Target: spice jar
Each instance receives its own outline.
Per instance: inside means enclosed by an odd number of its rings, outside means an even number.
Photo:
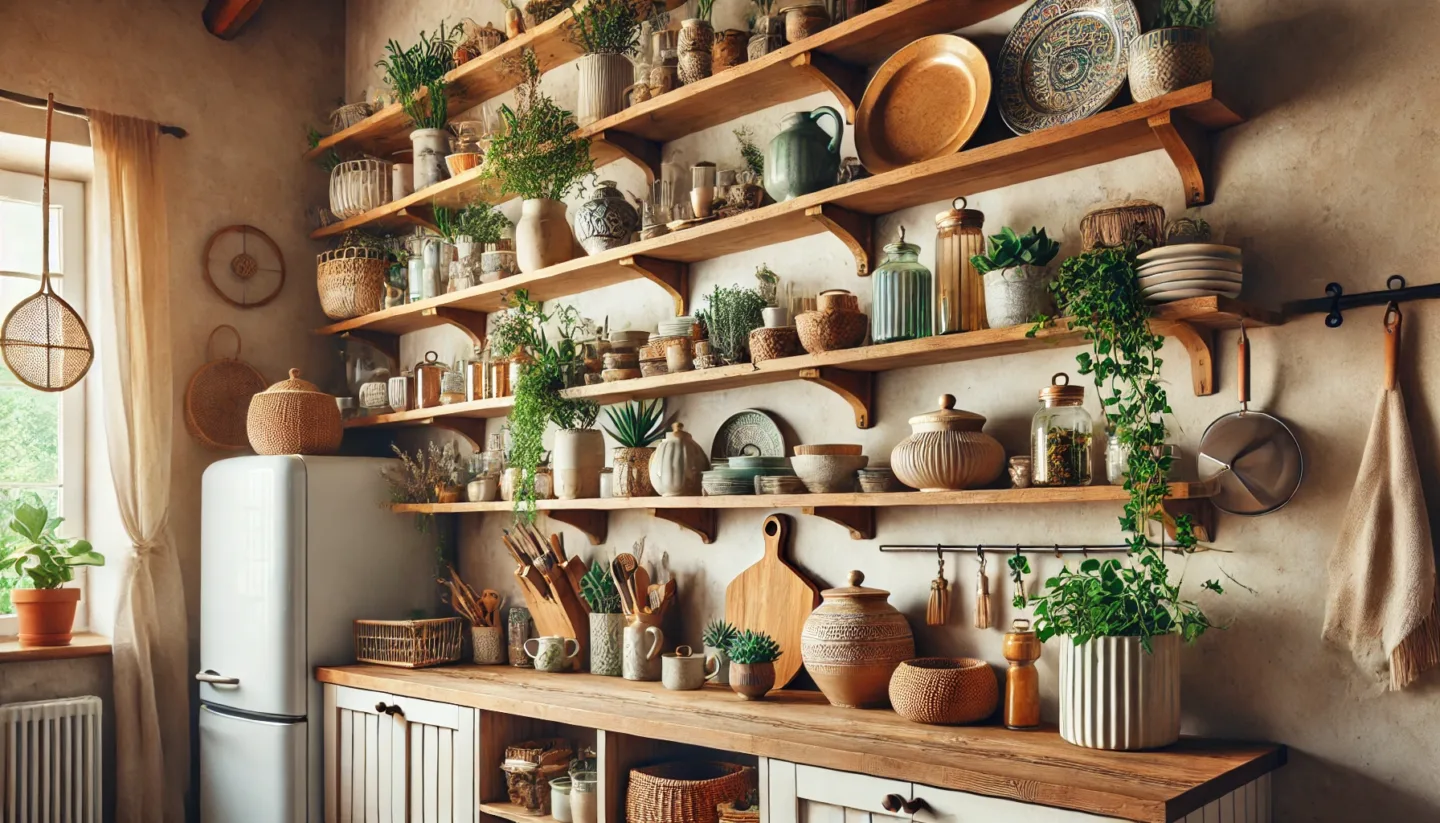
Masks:
[[[530,637],[530,629],[531,615],[527,608],[515,606],[510,608],[507,618],[507,642],[510,662],[512,666],[520,668],[533,668],[533,662],[524,650],[525,643]]]
[[[935,325],[935,334],[945,334],[986,328],[983,280],[971,262],[971,257],[983,253],[985,248],[983,229],[984,216],[982,212],[966,208],[967,199],[960,197],[951,202],[953,207],[937,214]]]
[[[1034,415],[1031,428],[1032,484],[1036,486],[1082,486],[1091,483],[1091,450],[1093,439],[1093,419],[1083,407],[1084,387],[1070,385],[1068,374],[1058,373],[1052,377],[1052,384],[1039,392],[1039,397],[1045,406]]]
[[[440,404],[445,405],[464,402],[466,398],[466,368],[463,360],[457,360],[454,366],[442,374],[440,380],[441,389],[440,396]]]
[[[442,378],[449,368],[438,361],[438,354],[433,351],[428,351],[423,362],[416,364],[415,371],[415,395],[412,408],[420,409],[441,406]]]
[[[1004,724],[1012,729],[1025,729],[1037,727],[1040,723],[1039,675],[1034,662],[1040,658],[1042,646],[1028,619],[1013,620],[1012,630],[1004,635],[1003,654],[1009,663],[1007,672],[1004,711]]]
[[[884,247],[884,261],[872,274],[872,339],[875,344],[927,337],[933,335],[932,298],[932,274],[918,259],[920,250],[918,246],[905,241],[905,231],[902,225],[899,240]]]
[[[488,350],[476,346],[472,359],[465,363],[465,400],[470,401],[482,400],[487,397],[488,363]]]

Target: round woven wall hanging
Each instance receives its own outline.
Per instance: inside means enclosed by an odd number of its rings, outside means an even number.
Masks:
[[[184,400],[184,412],[187,429],[196,440],[211,448],[226,450],[242,450],[248,446],[247,415],[251,399],[257,393],[264,390],[268,384],[257,370],[240,359],[241,340],[237,330],[227,324],[215,327],[207,340],[206,353],[207,362],[196,371],[189,381]],[[229,330],[235,337],[234,355],[226,357],[213,357],[210,351],[220,330]]]
[[[285,266],[281,250],[263,231],[249,225],[232,225],[217,231],[206,244],[202,261],[205,280],[217,294],[232,305],[242,308],[254,308],[267,304],[278,295],[285,281]]]

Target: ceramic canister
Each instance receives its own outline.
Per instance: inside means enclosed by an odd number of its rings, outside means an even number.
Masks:
[[[589,199],[577,208],[574,228],[576,236],[582,247],[590,254],[596,254],[628,244],[635,233],[640,229],[641,222],[638,210],[630,204],[614,182],[609,180],[599,182]],[[589,55],[595,57],[603,55]]]
[[[657,446],[650,463],[650,478],[654,490],[662,496],[692,496],[701,494],[701,474],[710,468],[705,452],[684,429],[682,424],[674,423],[671,431]]]
[[[702,688],[707,681],[716,677],[718,673],[719,661],[714,658],[703,655],[695,655],[690,646],[680,645],[674,652],[662,655],[662,682],[665,688],[673,690],[694,690]]]
[[[910,418],[911,434],[895,446],[891,454],[891,465],[896,477],[906,485],[925,491],[960,490],[984,486],[999,477],[1005,466],[1005,450],[999,442],[981,430],[986,421],[984,416],[954,408],[955,397],[947,394],[940,397],[938,410]]]
[[[928,337],[933,334],[932,298],[933,282],[931,273],[918,259],[920,247],[905,241],[905,229],[901,227],[899,240],[884,247],[885,258],[871,276],[872,292],[871,331],[873,342],[877,344]]]
[[[497,665],[506,663],[506,643],[504,635],[504,629],[500,626],[474,626],[471,631],[472,635],[472,641],[473,663],[481,665]]]
[[[592,613],[589,618],[590,622],[590,673],[605,676],[622,676],[622,666],[624,615],[617,613],[608,614]]]
[[[888,603],[888,591],[863,586],[864,576],[860,571],[850,571],[847,586],[822,591],[823,603],[806,619],[801,638],[801,653],[805,667],[830,702],[837,706],[857,708],[884,706],[889,703],[888,688],[891,675],[901,662],[915,657],[915,646],[912,632],[904,616]]]

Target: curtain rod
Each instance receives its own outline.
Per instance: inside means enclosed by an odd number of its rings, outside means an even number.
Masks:
[[[20,105],[43,110],[47,107],[47,100],[3,89],[0,89],[0,99],[11,101]],[[89,120],[89,112],[81,107],[61,103],[57,101],[54,106],[57,112]],[[183,128],[177,126],[161,124],[158,128],[161,133],[184,139],[189,133]]]

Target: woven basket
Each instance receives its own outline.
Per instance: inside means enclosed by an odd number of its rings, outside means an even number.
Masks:
[[[1152,202],[1143,200],[1131,200],[1101,206],[1088,212],[1082,219],[1080,224],[1083,249],[1089,251],[1098,248],[1115,248],[1128,245],[1144,239],[1151,246],[1160,245],[1164,235],[1165,213],[1162,207]]]
[[[638,354],[640,360],[665,359],[669,348],[678,342],[684,342],[691,357],[694,357],[694,349],[695,337],[688,335],[675,335],[662,337],[653,337],[644,345],[639,347]]]
[[[626,799],[626,818],[629,823],[718,823],[718,805],[743,799],[755,782],[754,769],[736,764],[704,761],[678,761],[632,769]]]
[[[358,124],[370,115],[372,111],[370,104],[363,102],[357,102],[344,105],[334,110],[330,116],[331,134],[337,133]]]
[[[797,316],[795,321],[800,343],[807,353],[816,354],[821,352],[858,347],[864,342],[868,327],[868,318],[863,312],[843,310],[805,312]]]
[[[751,331],[748,340],[751,362],[757,364],[769,360],[797,355],[800,350],[800,342],[795,326],[760,328]]]
[[[896,669],[889,682],[889,697],[896,712],[912,722],[927,724],[952,725],[978,722],[991,716],[998,706],[999,690],[997,679],[990,665],[986,661],[970,658],[919,658],[902,662]]]
[[[322,392],[313,384],[299,378],[299,369],[290,369],[288,378],[255,395],[249,405],[246,424],[248,439],[253,450],[259,455],[286,455],[290,454],[319,455],[332,454],[338,451],[343,434],[340,412],[333,396]]]
[[[250,403],[254,395],[265,390],[267,384],[263,377],[254,367],[239,359],[241,344],[238,332],[231,326],[222,324],[212,331],[206,347],[206,363],[195,372],[188,383],[184,400],[184,415],[187,429],[193,437],[207,447],[225,450],[239,450],[247,448],[246,419]],[[235,352],[229,357],[212,357],[210,351],[215,335],[223,329],[228,329],[236,338]]]
[[[331,211],[342,220],[357,216],[392,202],[392,170],[389,162],[372,158],[363,158],[339,163],[331,172],[329,195]]]
[[[434,619],[410,620],[358,620],[354,621],[355,655],[357,661],[402,668],[421,668],[454,662],[460,660],[464,621],[457,617]]]
[[[532,815],[545,815],[551,813],[549,781],[565,774],[573,755],[573,747],[570,741],[558,738],[525,741],[508,746],[504,750],[502,770],[505,774],[508,800]]]
[[[349,246],[325,252],[317,256],[317,288],[324,313],[333,320],[344,320],[379,311],[384,305],[386,278],[389,262],[384,250],[355,246]]]

